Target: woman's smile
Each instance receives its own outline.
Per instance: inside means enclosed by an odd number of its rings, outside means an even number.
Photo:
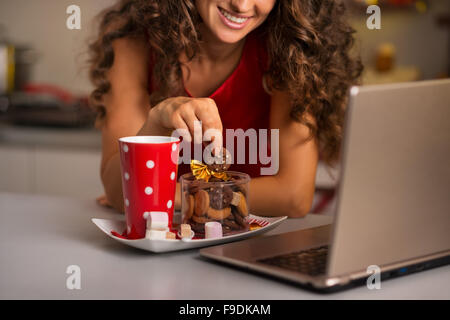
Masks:
[[[206,28],[203,29],[205,38],[207,33],[223,43],[236,44],[242,40],[252,31],[259,27],[267,19],[277,0],[196,0],[195,3],[203,24]]]
[[[243,29],[248,23],[252,16],[249,16],[239,15],[226,10],[220,7],[218,7],[218,13],[223,23],[227,26],[232,29]]]

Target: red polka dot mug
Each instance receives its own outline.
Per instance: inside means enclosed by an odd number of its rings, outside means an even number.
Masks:
[[[172,229],[172,223],[174,211],[175,194],[176,186],[180,139],[171,137],[145,136],[135,136],[133,137],[126,137],[119,139],[121,166],[122,182],[125,212],[127,225],[127,229],[124,234],[129,239],[140,239],[145,237],[146,229],[146,221],[145,217],[151,212],[167,212],[169,219],[169,228]]]

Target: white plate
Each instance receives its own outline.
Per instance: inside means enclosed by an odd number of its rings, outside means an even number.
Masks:
[[[151,252],[158,253],[176,251],[203,247],[221,244],[241,240],[268,232],[273,229],[286,219],[286,216],[273,218],[250,215],[248,219],[256,219],[268,224],[259,229],[214,239],[170,240],[153,240],[147,239],[131,240],[120,238],[115,236],[110,232],[114,231],[119,233],[126,229],[125,221],[104,219],[92,219],[92,221],[96,226],[110,237],[117,241],[130,246]]]

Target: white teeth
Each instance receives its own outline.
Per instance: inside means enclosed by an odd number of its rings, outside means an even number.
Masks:
[[[229,20],[235,23],[241,24],[248,20],[248,18],[240,18],[233,16],[227,12],[220,8],[221,13]]]

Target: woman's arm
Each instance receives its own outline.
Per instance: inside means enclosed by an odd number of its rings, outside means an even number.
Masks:
[[[309,130],[306,126],[294,120],[290,116],[291,105],[288,94],[281,92],[275,92],[272,96],[270,122],[271,129],[279,129],[279,173],[273,176],[265,176],[253,179],[250,184],[250,191],[249,204],[253,212],[259,215],[272,216],[286,215],[290,217],[303,217],[310,211],[313,199],[315,186],[315,178],[318,159],[318,152],[317,141],[313,138],[308,140]]]
[[[101,177],[108,202],[116,209],[123,213],[123,200],[121,183],[118,139],[125,136],[135,136],[146,121],[148,110],[150,109],[148,91],[148,59],[149,53],[144,39],[133,39],[125,38],[114,41],[113,46],[115,56],[114,63],[107,75],[111,85],[111,90],[103,97],[107,112],[102,129],[102,150]]]

